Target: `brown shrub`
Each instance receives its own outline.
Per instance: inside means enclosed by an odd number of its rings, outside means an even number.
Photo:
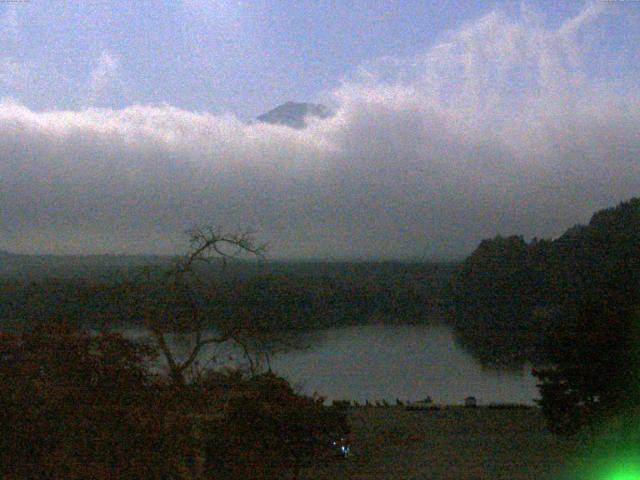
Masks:
[[[153,355],[149,349],[125,340],[120,335],[104,334],[94,336],[58,326],[54,327],[39,327],[32,332],[19,335],[0,334],[0,476],[9,478],[86,479],[118,478],[137,479],[171,478],[178,470],[188,448],[188,422],[172,413],[172,393],[162,388],[158,379],[148,373],[145,362]]]
[[[300,468],[319,458],[335,457],[339,452],[332,442],[347,435],[349,430],[344,413],[334,407],[324,407],[323,399],[297,395],[285,380],[271,374],[264,374],[237,384],[227,404],[224,416],[206,422],[204,430],[206,459],[206,471],[212,478],[239,479],[277,479],[296,478]]]
[[[141,479],[218,478],[230,479],[293,479],[301,467],[315,458],[337,454],[331,442],[347,434],[345,415],[335,408],[323,406],[322,399],[297,395],[286,381],[271,374],[246,377],[237,372],[211,374],[195,383],[177,387],[150,373],[147,366],[154,354],[149,348],[133,343],[116,334],[90,335],[66,327],[40,327],[28,333],[14,335],[0,334],[0,479]]]

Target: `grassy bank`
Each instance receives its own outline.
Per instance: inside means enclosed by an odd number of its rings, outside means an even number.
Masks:
[[[334,464],[317,466],[305,472],[305,479],[368,479],[412,479],[457,480],[476,479],[506,480],[555,478],[555,474],[571,456],[575,446],[569,442],[555,439],[546,429],[544,420],[538,408],[522,409],[503,409],[451,407],[436,411],[407,411],[400,407],[383,408],[352,408],[349,417],[352,429],[352,456]]]

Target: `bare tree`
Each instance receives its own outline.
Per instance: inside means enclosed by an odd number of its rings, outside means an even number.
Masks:
[[[189,230],[190,248],[187,254],[177,259],[172,267],[156,275],[150,270],[146,270],[142,296],[134,303],[142,315],[144,324],[150,333],[159,351],[165,359],[172,381],[178,385],[185,385],[187,373],[197,365],[197,361],[204,348],[210,345],[219,345],[229,342],[241,347],[253,371],[256,365],[254,353],[261,350],[252,348],[258,338],[251,335],[250,321],[239,319],[213,318],[216,299],[214,295],[215,287],[197,266],[219,260],[224,267],[229,260],[240,257],[263,257],[267,246],[257,244],[251,231],[229,233],[218,227],[205,226]],[[170,340],[178,336],[186,337],[187,353],[179,358],[175,351],[175,343]]]

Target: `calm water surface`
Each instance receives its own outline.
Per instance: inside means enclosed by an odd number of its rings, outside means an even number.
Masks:
[[[532,403],[533,399],[538,397],[535,378],[530,375],[530,368],[508,372],[485,369],[456,344],[450,327],[436,325],[412,326],[369,325],[348,327],[326,330],[318,343],[313,345],[307,350],[290,352],[275,357],[272,363],[273,368],[307,393],[316,392],[331,399],[371,400],[420,400],[429,395],[435,401],[449,404],[462,403],[465,397],[472,395],[477,398],[479,403],[502,402]]]
[[[538,395],[535,378],[530,375],[530,367],[519,371],[498,371],[484,368],[455,343],[451,329],[442,325],[365,325],[329,329],[310,336],[310,348],[278,354],[271,360],[273,370],[290,380],[292,384],[307,394],[317,393],[330,399],[368,400],[372,401],[419,400],[429,396],[435,401],[449,404],[462,403],[466,396],[475,396],[479,403],[502,402],[531,403]]]

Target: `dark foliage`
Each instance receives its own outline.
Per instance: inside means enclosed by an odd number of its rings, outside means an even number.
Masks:
[[[147,366],[154,352],[114,334],[89,335],[72,328],[41,326],[27,333],[0,335],[0,479],[170,479],[187,478],[270,479],[293,478],[303,464],[332,452],[330,440],[344,436],[348,430],[344,414],[335,409],[323,406],[321,400],[295,394],[286,381],[272,375],[246,377],[240,372],[211,373],[179,388],[150,373]]]
[[[521,237],[498,238],[486,241],[465,261],[454,280],[455,324],[458,335],[472,352],[488,363],[512,362],[521,364],[527,361],[549,366],[533,372],[540,381],[541,405],[551,430],[557,433],[575,433],[586,425],[592,426],[624,410],[640,405],[640,336],[638,330],[640,299],[640,198],[594,214],[588,226],[576,226],[554,241],[534,241],[527,245]]]
[[[574,434],[586,425],[593,427],[611,417],[625,411],[640,406],[640,317],[636,308],[628,305],[625,299],[620,298],[612,303],[600,299],[574,306],[572,311],[567,310],[563,323],[548,340],[549,349],[553,367],[533,371],[534,375],[540,380],[541,406],[551,431],[561,434]]]
[[[105,479],[110,478],[151,479],[169,478],[177,470],[186,446],[186,425],[177,417],[169,414],[172,407],[171,394],[160,389],[155,378],[146,371],[145,362],[153,353],[116,335],[91,336],[61,327],[41,327],[32,332],[13,336],[4,334],[0,336],[0,473],[3,478]]]
[[[595,213],[588,226],[575,226],[556,240],[534,240],[528,244],[520,237],[497,238],[483,241],[478,248],[461,266],[452,282],[453,302],[455,306],[454,324],[458,338],[477,357],[487,364],[521,365],[525,363],[544,364],[552,360],[545,340],[583,305],[599,302],[610,305],[621,302],[625,305],[639,305],[640,298],[640,199],[633,199],[618,206]]]
[[[324,407],[321,398],[313,398],[296,395],[287,382],[271,374],[265,374],[239,383],[234,389],[235,394],[228,400],[225,417],[210,420],[203,429],[207,461],[205,469],[210,478],[241,479],[255,479],[296,478],[301,468],[313,461],[336,457],[339,453],[333,445],[333,441],[348,435],[349,430],[344,413],[334,407]]]
[[[452,290],[454,309],[453,321],[458,340],[485,364],[508,366],[539,359],[541,355],[543,338],[547,327],[542,317],[535,315],[536,310],[544,301],[546,291],[545,278],[545,260],[549,256],[550,242],[545,241],[526,243],[522,237],[512,236],[484,240],[472,255],[465,260],[454,279]]]
[[[449,302],[447,286],[456,264],[405,263],[395,262],[367,263],[331,263],[313,262],[252,264],[248,262],[228,263],[224,274],[218,264],[198,266],[198,274],[208,289],[207,320],[210,327],[241,315],[250,315],[261,328],[305,331],[337,325],[366,323],[372,321],[414,322],[426,320],[429,314],[443,310]],[[149,283],[136,272],[102,275],[105,271],[98,270],[88,276],[58,278],[42,275],[33,280],[3,277],[0,281],[0,321],[4,326],[34,324],[44,319],[56,318],[85,327],[143,324],[142,309],[133,307],[143,301],[161,307],[169,293],[161,288],[161,278],[151,278],[159,283],[153,294],[156,298],[149,298]]]

